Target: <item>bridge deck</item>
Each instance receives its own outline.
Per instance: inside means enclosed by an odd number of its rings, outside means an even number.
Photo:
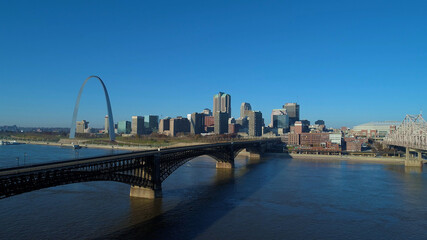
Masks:
[[[68,167],[81,166],[104,162],[114,161],[125,158],[127,159],[154,155],[155,153],[164,154],[179,152],[188,150],[192,150],[213,148],[226,146],[231,145],[244,145],[263,142],[266,141],[272,141],[271,140],[244,141],[221,143],[209,144],[205,144],[190,146],[169,148],[165,148],[158,150],[137,151],[135,152],[119,154],[105,156],[93,157],[75,160],[70,160],[48,163],[36,164],[27,166],[15,167],[10,168],[0,169],[0,176],[6,176],[24,174],[31,172],[47,170],[63,169],[64,167]]]

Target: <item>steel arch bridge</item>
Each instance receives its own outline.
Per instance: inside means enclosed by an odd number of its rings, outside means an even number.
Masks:
[[[427,122],[423,119],[422,114],[417,115],[407,115],[400,126],[393,132],[389,134],[384,138],[383,143],[389,145],[404,147],[412,149],[419,150],[427,151]]]
[[[234,142],[201,145],[136,152],[114,155],[34,165],[4,169],[0,170],[0,198],[5,198],[11,196],[44,188],[74,183],[94,181],[113,181],[125,183],[131,185],[131,196],[150,198],[161,197],[161,185],[163,181],[182,165],[194,158],[203,155],[208,155],[217,161],[217,168],[230,168],[234,167],[234,159],[241,150],[245,149],[251,153],[259,154],[275,144],[281,143],[280,139]]]

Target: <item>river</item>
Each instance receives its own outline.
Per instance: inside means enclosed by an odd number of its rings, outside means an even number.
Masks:
[[[192,160],[177,170],[163,182],[163,198],[154,200],[129,198],[129,185],[112,182],[93,182],[65,185],[26,193],[0,200],[0,239],[427,239],[427,170],[411,169],[398,165],[348,162],[344,161],[296,160],[282,154],[271,154],[261,160],[255,161],[238,156],[234,169],[216,169],[214,159],[204,156]],[[77,155],[73,149],[48,146],[23,145],[0,146],[0,167],[10,167],[23,162],[25,153],[26,164],[117,153],[111,150],[95,149],[80,149]]]

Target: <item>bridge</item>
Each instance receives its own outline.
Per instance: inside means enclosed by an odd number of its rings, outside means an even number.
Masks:
[[[400,126],[393,132],[389,134],[384,138],[383,143],[390,146],[395,146],[402,147],[406,148],[406,155],[405,166],[422,166],[422,153],[427,150],[427,122],[423,119],[422,114],[417,115],[407,115]],[[411,159],[411,151],[417,152],[418,159]]]
[[[57,162],[10,168],[0,170],[0,199],[23,193],[45,188],[67,184],[94,181],[113,181],[125,183],[131,185],[130,195],[134,197],[151,198],[159,198],[162,194],[162,182],[177,169],[184,164],[194,158],[203,155],[208,155],[217,161],[216,168],[234,168],[234,158],[244,149],[249,152],[251,158],[260,158],[262,153],[276,145],[281,143],[279,138],[262,140],[220,143],[161,149],[89,158]]]

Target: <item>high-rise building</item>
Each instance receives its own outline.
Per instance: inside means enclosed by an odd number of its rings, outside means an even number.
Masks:
[[[85,120],[81,120],[83,121],[77,121],[76,124],[76,133],[85,133],[88,128],[88,124],[90,123]]]
[[[109,125],[109,119],[107,114],[105,117],[105,124],[104,133],[108,133]]]
[[[277,120],[278,118],[274,116],[287,116],[283,118],[284,117],[279,118],[282,119],[287,118],[288,126],[286,126],[286,128],[289,127],[289,115],[288,117],[286,109],[273,109],[271,115],[271,122],[269,126],[273,128],[278,128],[276,123],[276,125],[275,126],[274,119],[276,119]]]
[[[214,95],[213,102],[213,115],[215,116],[217,112],[223,112],[227,113],[229,119],[231,116],[231,96],[228,94],[221,92],[217,93],[219,94]]]
[[[241,104],[240,111],[240,118],[243,118],[247,116],[248,112],[248,111],[252,110],[251,105],[248,103],[244,102]]]
[[[120,121],[119,123],[118,121],[117,132],[119,134],[130,134],[132,129],[131,126],[131,122],[129,121]]]
[[[210,109],[206,108],[201,112],[206,116],[212,116],[212,111]]]
[[[289,117],[286,115],[273,115],[272,117],[273,123],[272,127],[275,128],[283,128],[285,132],[289,129]]]
[[[205,117],[203,113],[192,113],[190,119],[190,133],[193,134],[199,134],[203,132],[204,128],[204,123]]]
[[[224,112],[217,112],[214,116],[214,130],[215,134],[223,134],[228,133],[228,113]]]
[[[131,131],[132,134],[138,135],[142,135],[144,131],[144,117],[140,116],[132,116]]]
[[[165,132],[170,130],[170,118],[164,118],[166,119],[161,119],[159,125],[159,132],[161,133],[165,133]]]
[[[282,107],[285,109],[286,109],[287,114],[289,117],[289,121],[290,125],[294,125],[296,121],[299,121],[300,119],[300,106],[296,103],[287,103]]]
[[[170,119],[169,128],[170,126],[170,134],[171,136],[175,136],[179,133],[186,133],[190,132],[190,122],[187,118],[177,117],[178,118],[174,118]]]
[[[241,117],[236,120],[236,124],[240,125],[239,130],[245,132],[247,132],[248,126],[248,117],[246,116],[242,118],[243,117]]]
[[[263,122],[262,113],[259,111],[251,111],[248,113],[249,127],[249,136],[262,136],[262,132]]]
[[[159,129],[159,116],[155,115],[146,115],[144,119],[144,123],[145,131],[148,135],[149,134],[153,132],[157,132]]]

